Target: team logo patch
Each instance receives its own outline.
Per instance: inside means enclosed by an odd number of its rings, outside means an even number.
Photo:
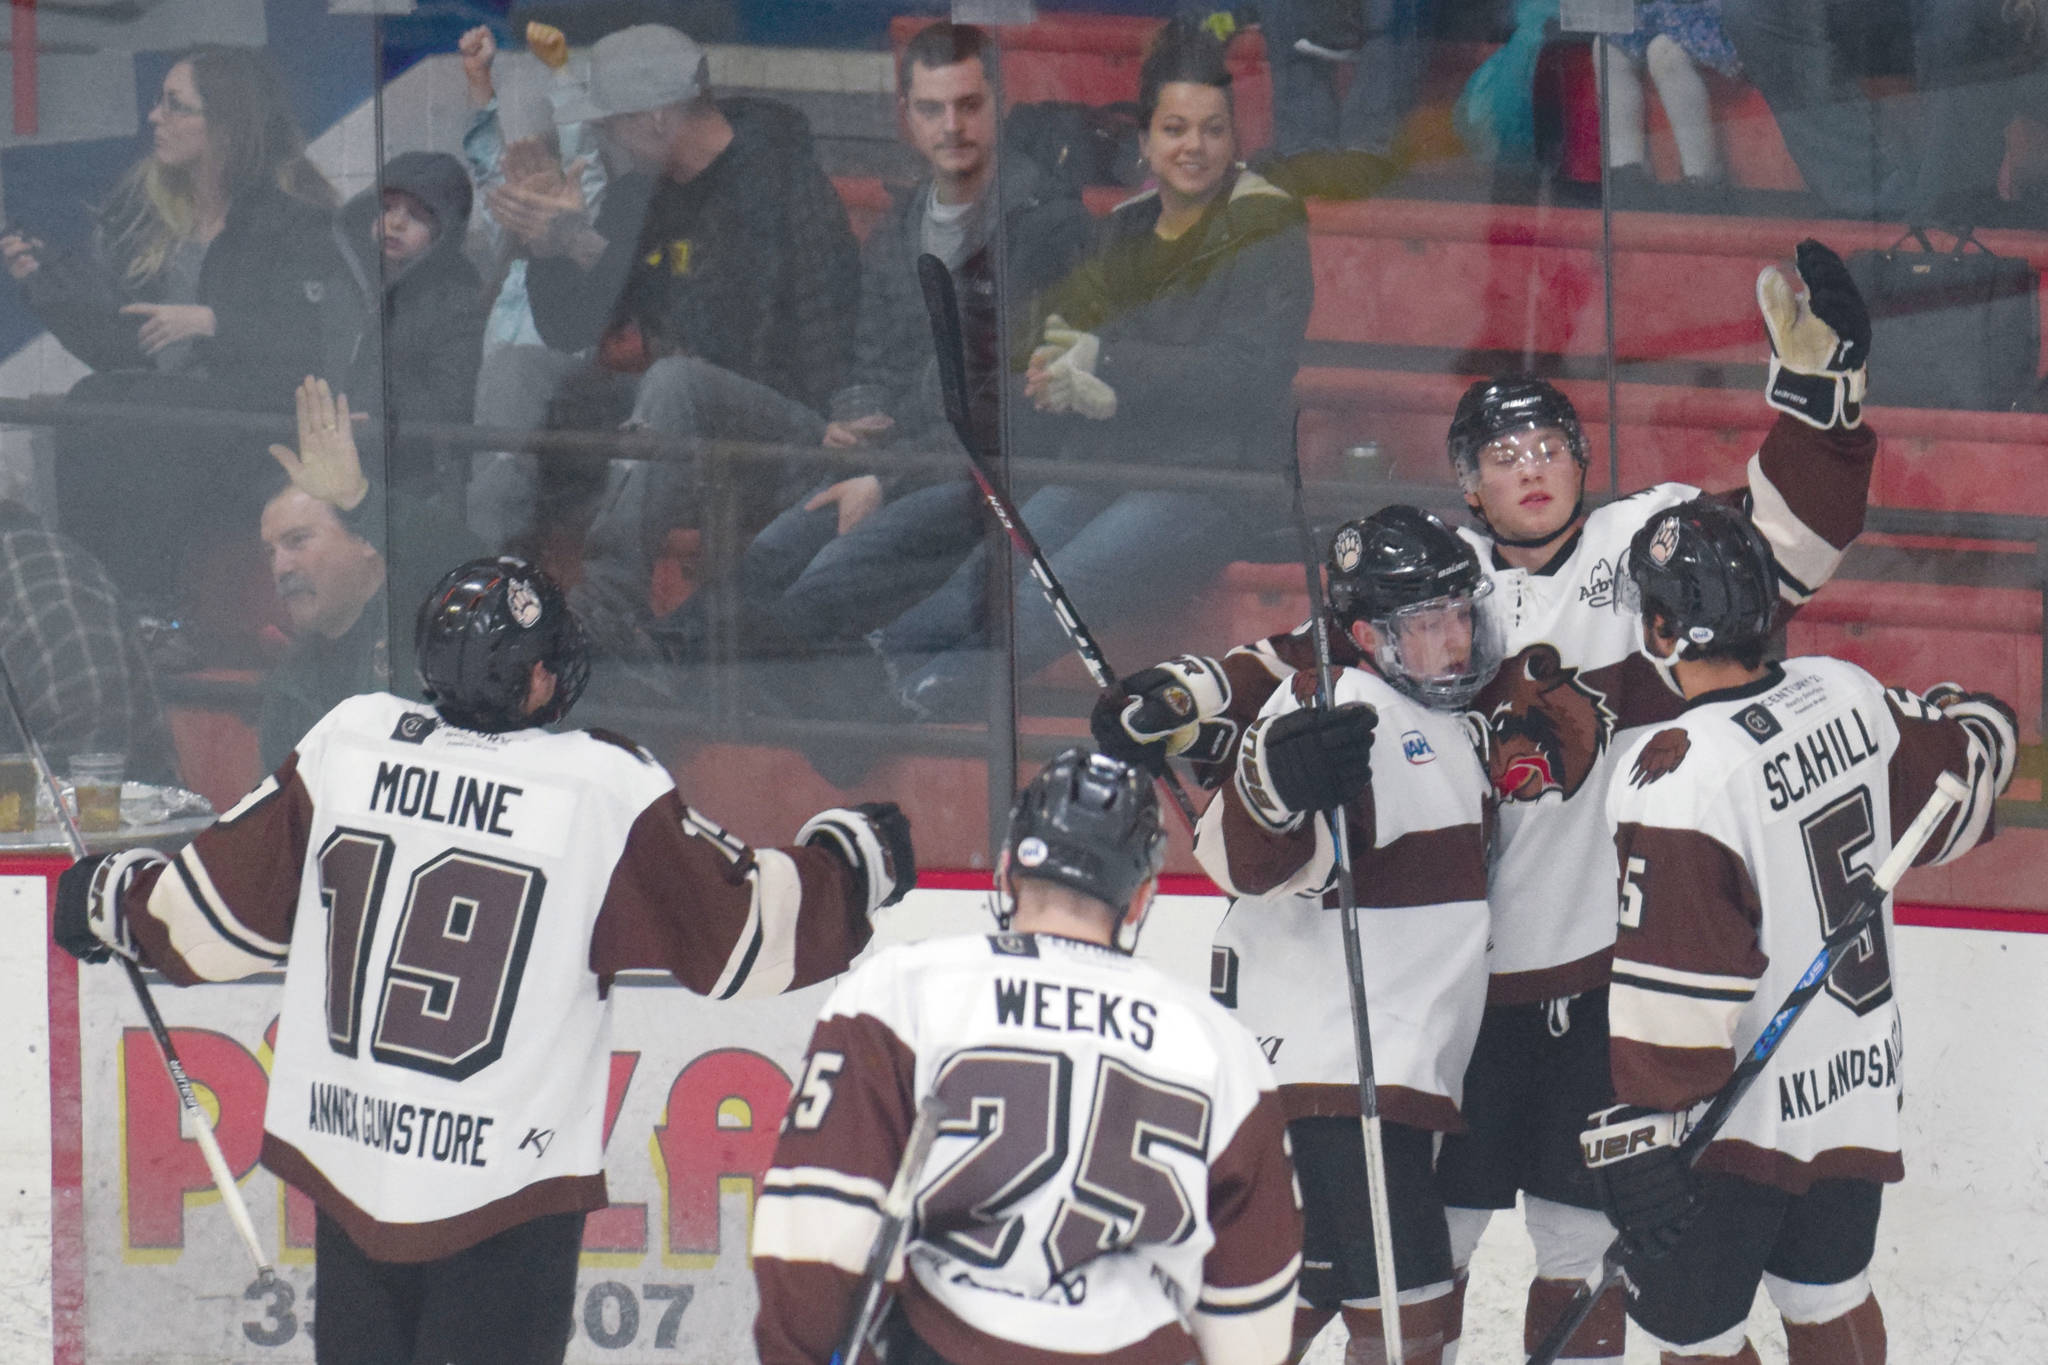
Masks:
[[[1006,932],[991,936],[989,940],[993,952],[998,955],[1017,957],[1035,957],[1039,955],[1035,941],[1031,936]]]
[[[438,717],[416,712],[407,712],[400,717],[391,735],[393,741],[412,744],[422,744],[438,727]]]
[[[1490,778],[1504,800],[1535,801],[1554,791],[1569,800],[1587,780],[1614,734],[1617,719],[1605,693],[1588,683],[1579,669],[1564,664],[1555,645],[1541,643],[1528,647],[1502,667],[1486,694],[1492,704],[1484,713],[1488,732],[1486,754]]]
[[[1181,685],[1171,685],[1161,695],[1162,702],[1176,718],[1185,718],[1193,716],[1195,712],[1195,701],[1190,691]]]
[[[1338,532],[1333,543],[1332,551],[1333,561],[1339,571],[1348,574],[1356,571],[1362,559],[1363,547],[1361,534],[1355,527],[1347,525]]]
[[[514,578],[508,583],[507,598],[508,608],[513,619],[521,628],[531,628],[539,621],[542,609],[538,593],[530,581]]]
[[[1049,856],[1049,848],[1043,840],[1034,835],[1023,840],[1018,844],[1015,855],[1017,863],[1028,868],[1033,868],[1043,865]]]
[[[1766,707],[1759,703],[1750,705],[1735,713],[1731,718],[1746,733],[1760,745],[1779,735],[1783,728]]]
[[[1656,733],[1638,752],[1631,778],[1631,785],[1640,788],[1660,779],[1679,767],[1689,751],[1690,741],[1688,732],[1680,727],[1671,727]]]
[[[1401,740],[1404,756],[1411,765],[1423,765],[1434,761],[1436,754],[1426,738],[1420,731],[1412,729],[1403,733]]]
[[[1649,556],[1652,562],[1660,567],[1668,564],[1677,550],[1681,532],[1680,519],[1672,515],[1664,520],[1653,535],[1649,548]]]

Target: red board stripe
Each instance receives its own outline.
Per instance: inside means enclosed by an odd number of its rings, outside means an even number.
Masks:
[[[2048,934],[2048,913],[2030,910],[1900,904],[1895,909],[1896,923],[1916,927],[1949,928],[1999,932]],[[920,869],[918,880],[920,889],[987,892],[993,889],[993,873],[983,869]],[[1214,896],[1223,894],[1207,877],[1191,874],[1169,874],[1161,877],[1160,892],[1167,895]]]
[[[17,136],[34,136],[38,131],[38,80],[35,0],[12,0],[10,33],[11,49],[12,109],[14,132]]]

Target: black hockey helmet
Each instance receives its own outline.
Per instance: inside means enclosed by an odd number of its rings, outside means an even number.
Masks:
[[[1679,640],[1681,654],[1710,649],[1718,652],[1761,644],[1771,631],[1778,599],[1775,561],[1767,542],[1748,517],[1725,502],[1700,496],[1656,514],[1637,531],[1630,544],[1616,604],[1647,622],[1652,615],[1664,617],[1667,633]]]
[[[1116,946],[1128,952],[1134,947],[1137,925],[1121,918],[1136,892],[1158,874],[1164,862],[1167,840],[1153,783],[1142,769],[1106,755],[1075,747],[1057,756],[1021,791],[1013,807],[1003,856],[1007,878],[1035,878],[1053,882],[1105,902],[1118,911]]]
[[[488,733],[558,722],[572,708],[589,679],[587,639],[562,590],[543,570],[512,556],[470,560],[447,573],[419,608],[415,632],[417,670],[426,697],[450,724]],[[534,663],[544,664],[557,681],[553,698],[532,715],[522,713]]]
[[[1558,389],[1539,378],[1510,377],[1476,381],[1461,396],[1447,435],[1449,462],[1465,491],[1473,492],[1479,477],[1479,453],[1498,437],[1522,430],[1556,428],[1564,433],[1573,458],[1582,471],[1589,463],[1585,432],[1570,400]]]
[[[1492,585],[1473,548],[1432,512],[1398,503],[1340,527],[1332,542],[1328,573],[1331,611],[1348,631],[1361,621],[1371,625],[1375,634],[1374,663],[1383,677],[1396,689],[1428,706],[1460,709],[1490,681],[1502,663],[1506,632],[1491,599]],[[1462,648],[1446,653],[1440,637],[1448,629],[1462,640]]]

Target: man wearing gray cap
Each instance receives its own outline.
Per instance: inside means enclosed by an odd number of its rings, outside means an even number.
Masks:
[[[586,209],[575,172],[501,184],[488,198],[491,214],[526,247],[533,318],[547,347],[507,347],[488,357],[479,387],[478,422],[518,428],[643,429],[679,435],[817,446],[824,433],[823,409],[848,372],[858,288],[858,252],[843,206],[815,158],[803,115],[783,104],[754,98],[712,98],[703,48],[673,27],[642,23],[605,36],[592,47],[586,98],[559,101],[556,118],[595,126],[612,182],[596,215]],[[602,647],[636,650],[652,561],[669,529],[695,522],[686,464],[612,461],[599,487],[555,487],[565,514],[592,513],[576,606]],[[480,459],[470,490],[470,521],[502,549],[534,534],[544,483],[539,460],[521,454]],[[758,528],[791,496],[777,471],[757,467],[741,489],[742,530]]]

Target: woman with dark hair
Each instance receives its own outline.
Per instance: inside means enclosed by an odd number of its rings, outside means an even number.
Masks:
[[[260,48],[209,46],[195,49],[172,65],[150,114],[151,150],[116,185],[100,209],[90,252],[61,252],[17,231],[0,238],[0,257],[35,313],[65,347],[96,371],[71,390],[77,402],[244,411],[286,410],[298,380],[311,373],[338,378],[363,334],[365,290],[334,232],[335,192],[305,155],[305,141],[273,62]],[[62,528],[97,552],[118,584],[157,597],[180,545],[219,530],[247,533],[267,460],[262,438],[182,429],[152,430],[143,445],[133,420],[60,429],[57,489]]]
[[[1271,470],[1277,511],[1290,449],[1291,391],[1313,298],[1305,209],[1297,200],[1239,164],[1229,75],[1221,45],[1203,29],[1167,27],[1142,66],[1139,107],[1142,154],[1156,184],[1111,212],[1094,254],[1046,296],[1044,321],[1023,378],[1023,397],[1038,411],[1023,429],[1025,453],[1061,459],[1184,468]],[[1083,617],[1098,632],[1123,620],[1178,609],[1244,549],[1244,532],[1258,529],[1258,512],[1241,497],[1171,487],[1164,477],[1158,487],[1127,489],[1105,484],[1043,486],[1030,493],[1020,509]],[[982,711],[990,653],[981,603],[987,560],[979,551],[941,589],[881,631],[880,645],[903,679],[903,701],[933,719],[960,719]],[[1030,579],[1019,574],[1014,610],[1016,674],[1027,678],[1069,647]]]

